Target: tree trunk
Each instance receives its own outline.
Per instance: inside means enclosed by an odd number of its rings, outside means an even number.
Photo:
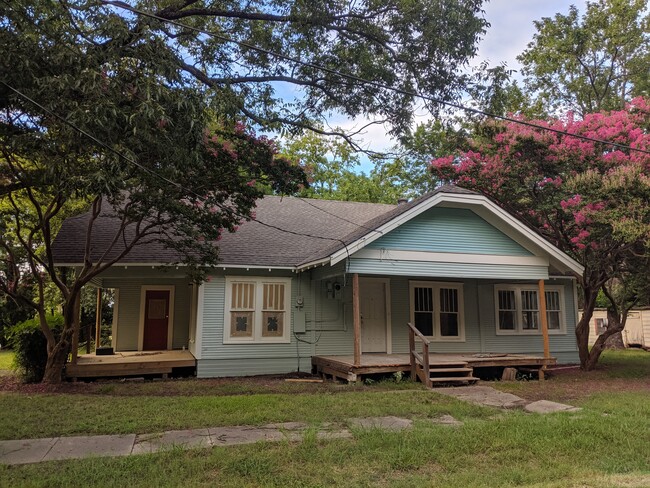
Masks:
[[[79,328],[79,309],[76,305],[80,297],[80,292],[78,291],[70,296],[66,302],[64,317],[64,326],[60,336],[54,345],[48,348],[48,356],[44,376],[42,382],[48,384],[60,384],[63,378],[63,370],[74,341],[73,339]]]
[[[599,288],[593,289],[583,286],[585,302],[582,316],[576,326],[576,331],[575,331],[580,361],[580,365],[581,369],[585,370],[590,357],[589,342],[589,335],[590,323],[596,303]]]
[[[609,349],[616,349],[618,350],[625,349],[625,345],[622,334],[622,330],[609,337],[606,342],[605,346]]]
[[[595,369],[600,356],[606,347],[609,339],[617,334],[620,335],[625,326],[625,322],[619,315],[614,313],[609,309],[607,313],[608,321],[608,326],[604,333],[599,336],[589,352],[589,356],[584,366],[581,363],[581,368],[587,371]],[[627,310],[623,310],[623,316],[627,316]]]
[[[70,349],[70,341],[63,338],[57,342],[48,357],[44,375],[42,382],[48,384],[60,384],[63,376],[63,371]]]

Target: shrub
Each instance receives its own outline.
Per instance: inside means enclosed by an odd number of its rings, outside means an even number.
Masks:
[[[21,322],[11,327],[8,335],[9,341],[15,353],[14,362],[24,381],[32,383],[41,381],[44,375],[47,359],[47,344],[45,336],[40,327],[40,322],[37,316],[31,319]],[[47,320],[48,324],[53,331],[56,337],[63,328],[64,320],[62,315],[48,315]]]

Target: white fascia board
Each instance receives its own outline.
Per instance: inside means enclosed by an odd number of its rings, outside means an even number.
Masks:
[[[333,265],[345,259],[348,255],[356,252],[373,242],[384,234],[390,232],[404,223],[431,208],[442,203],[455,204],[462,207],[471,206],[486,209],[490,215],[498,218],[498,222],[503,223],[508,230],[514,230],[526,239],[523,242],[507,231],[506,234],[527,248],[531,248],[531,243],[548,255],[555,261],[561,264],[566,269],[577,274],[582,274],[585,268],[576,261],[541,237],[491,201],[483,195],[439,193],[422,202],[354,242],[343,249],[331,255],[331,264]]]
[[[296,271],[296,266],[278,266],[270,265],[272,266],[256,265],[241,265],[219,264],[208,269],[216,269],[220,268],[227,269],[262,269],[285,270],[289,270]],[[136,267],[149,267],[153,268],[164,267],[186,267],[186,265],[181,263],[176,264],[164,263],[143,263],[119,262],[110,266],[110,268],[123,267],[121,268]],[[82,263],[55,263],[55,266],[64,267],[82,267]]]
[[[297,272],[307,271],[307,270],[321,266],[326,266],[324,265],[330,264],[332,258],[328,257],[326,258],[325,258],[309,262],[301,265],[295,268]]]
[[[391,250],[369,249],[363,249],[355,253],[355,257],[373,259],[385,261],[408,261],[431,262],[450,263],[473,264],[502,264],[524,266],[549,266],[549,261],[547,258],[538,256],[524,256],[502,255],[463,253],[416,251]]]

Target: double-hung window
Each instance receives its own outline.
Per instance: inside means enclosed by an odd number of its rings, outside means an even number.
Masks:
[[[496,330],[497,334],[536,334],[541,333],[539,289],[528,285],[499,285],[495,287]],[[547,286],[545,291],[547,324],[549,332],[561,333],[565,332],[564,315],[562,304],[564,302],[562,288],[558,286]]]
[[[227,277],[226,282],[224,326],[224,343],[239,343],[290,342],[290,278]]]
[[[420,281],[411,281],[410,286],[411,308],[411,321],[422,334],[437,341],[464,341],[463,291],[462,284],[456,283],[444,283]]]

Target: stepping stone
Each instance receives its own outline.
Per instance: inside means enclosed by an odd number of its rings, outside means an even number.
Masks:
[[[286,422],[282,423],[275,423],[269,424],[262,426],[262,428],[271,429],[281,430],[294,431],[303,430],[309,427],[308,423],[298,422]]]
[[[385,417],[353,418],[347,419],[351,426],[369,429],[374,428],[396,431],[403,430],[412,427],[412,420],[391,416],[387,416]]]
[[[132,450],[132,454],[151,453],[174,447],[180,447],[184,449],[201,448],[210,447],[212,444],[210,438],[210,434],[208,429],[193,429],[189,430],[182,430],[168,431],[161,434],[150,434],[138,435]]]
[[[64,437],[59,438],[52,448],[43,459],[43,461],[70,459],[76,459],[90,457],[119,456],[125,456],[131,454],[136,438],[135,434],[127,435],[110,435],[88,436]]]
[[[435,392],[450,396],[468,402],[481,405],[507,409],[518,408],[522,407],[527,404],[527,401],[518,396],[500,391],[488,386],[464,386],[460,387],[436,388]]]
[[[213,446],[223,446],[245,444],[255,443],[261,441],[278,441],[288,438],[285,434],[278,430],[261,427],[238,426],[236,427],[229,427],[211,428],[209,429],[211,441]]]
[[[42,438],[40,439],[10,440],[0,442],[0,464],[5,464],[10,465],[36,463],[42,461],[53,445],[57,442],[58,438]]]
[[[456,419],[450,415],[443,415],[436,418],[429,419],[431,423],[440,425],[455,426],[462,426],[463,422]]]
[[[546,400],[538,400],[540,401],[533,402],[525,406],[524,410],[531,413],[547,414],[551,413],[562,412],[577,412],[581,410],[581,408],[575,407],[573,406]]]

